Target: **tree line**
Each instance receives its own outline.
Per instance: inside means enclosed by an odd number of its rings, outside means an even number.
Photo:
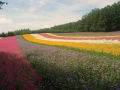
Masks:
[[[120,30],[120,1],[118,2],[111,5],[111,6],[109,5],[105,7],[100,9],[98,8],[93,9],[91,12],[83,16],[82,19],[76,22],[73,22],[65,24],[55,26],[50,28],[46,28],[37,30],[33,30],[27,29],[17,30],[13,32],[3,33],[0,34],[0,37],[17,35],[25,34],[30,33],[60,33],[75,32],[107,32],[116,31]]]
[[[82,19],[76,22],[65,24],[53,27],[52,30],[54,30],[60,32],[107,32],[120,30],[120,1],[116,3],[115,3],[112,5],[111,6],[109,5],[105,7],[100,9],[98,8],[93,9],[91,12],[83,16]]]
[[[27,29],[23,29],[14,31],[10,31],[6,33],[2,32],[4,33],[0,33],[0,37],[5,37],[19,35],[27,34],[38,33],[45,33],[49,32],[48,28],[37,30],[30,30],[29,28]]]
[[[7,5],[9,3],[1,1],[0,2],[0,9],[2,9],[2,7],[5,3]]]

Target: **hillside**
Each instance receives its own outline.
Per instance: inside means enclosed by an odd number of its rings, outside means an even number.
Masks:
[[[120,2],[116,3],[112,4],[114,5],[103,7],[105,8],[97,9],[99,8],[94,9],[89,13],[83,16],[82,19],[76,22],[74,22],[66,24],[56,26],[51,28],[51,32],[53,29],[53,31],[60,32],[105,32],[116,31],[120,30]]]

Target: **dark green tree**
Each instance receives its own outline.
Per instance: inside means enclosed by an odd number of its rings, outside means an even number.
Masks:
[[[2,7],[5,3],[7,5],[9,3],[1,1],[0,2],[0,9],[2,9]]]
[[[83,32],[81,31],[88,32],[105,32],[116,31],[120,30],[120,2],[117,2],[110,6],[111,5],[106,6],[105,8],[99,9],[98,8],[94,9],[89,13],[83,16],[81,20],[77,22],[70,23],[56,26],[50,29],[57,32],[78,32],[76,31]]]

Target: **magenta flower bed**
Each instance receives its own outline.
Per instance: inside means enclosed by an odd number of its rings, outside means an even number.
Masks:
[[[90,37],[86,38],[79,38],[65,37],[61,37],[53,36],[43,33],[40,34],[40,35],[47,38],[53,39],[57,39],[70,40],[104,40],[102,39],[107,40],[120,40],[120,37],[115,36],[117,37],[101,37],[103,36],[99,37],[95,38],[97,37],[93,38]]]
[[[40,88],[44,88],[44,86],[42,82],[42,78],[37,74],[36,70],[32,69],[31,65],[28,60],[24,57],[24,55],[19,48],[18,45],[17,41],[15,36],[11,37],[5,38],[1,40],[0,41],[0,89],[5,90],[18,90],[16,89],[23,90],[38,90],[38,86]]]

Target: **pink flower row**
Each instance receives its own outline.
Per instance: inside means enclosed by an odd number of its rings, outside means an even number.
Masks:
[[[98,37],[90,38],[92,37],[83,38],[79,38],[65,37],[60,37],[49,35],[45,33],[41,33],[40,35],[47,38],[54,39],[58,39],[71,40],[120,40],[120,37],[115,36],[117,37]]]
[[[37,74],[36,70],[32,69],[30,62],[24,57],[24,55],[19,48],[17,42],[15,35],[14,37],[3,38],[0,42],[0,87],[4,88],[2,89],[12,90],[16,90],[17,87],[19,87],[19,89],[24,90],[22,89],[27,90],[38,90],[37,87],[38,86],[34,83],[37,81],[39,81],[40,86],[43,88],[44,88],[44,86],[42,82],[42,78]]]

